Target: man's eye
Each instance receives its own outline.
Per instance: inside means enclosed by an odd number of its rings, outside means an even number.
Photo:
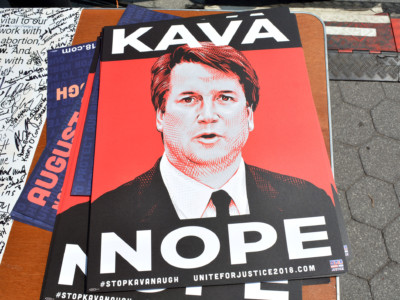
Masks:
[[[230,101],[232,101],[234,98],[230,96],[225,95],[221,95],[220,98],[221,100],[225,102]]]
[[[181,101],[182,102],[189,104],[194,102],[196,99],[196,97],[184,97],[186,98],[182,98]]]

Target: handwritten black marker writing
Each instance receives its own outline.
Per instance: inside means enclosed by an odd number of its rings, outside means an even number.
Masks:
[[[6,140],[2,143],[0,145],[0,156],[4,155],[8,155],[7,154],[5,151],[7,147],[10,143],[9,144],[9,139]]]
[[[0,225],[8,225],[11,219],[10,215],[8,213],[4,213],[0,215]]]
[[[8,202],[8,204],[4,202],[0,202],[0,210],[4,212],[9,212],[10,205]]]

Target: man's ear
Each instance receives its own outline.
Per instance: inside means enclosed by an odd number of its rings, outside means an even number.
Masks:
[[[248,112],[248,126],[249,132],[253,131],[254,129],[254,116],[252,106],[248,106],[247,108]]]
[[[162,132],[163,132],[163,122],[164,114],[160,108],[158,108],[156,112],[156,125],[157,131]]]

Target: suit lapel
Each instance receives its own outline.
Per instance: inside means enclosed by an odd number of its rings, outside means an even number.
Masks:
[[[246,177],[247,193],[249,204],[250,214],[252,219],[256,217],[260,220],[264,220],[268,222],[269,220],[273,220],[280,216],[282,212],[279,201],[280,198],[274,187],[274,185],[268,177],[268,171],[265,171],[262,173],[258,170],[246,164]]]
[[[146,211],[144,215],[143,221],[160,222],[166,223],[179,221],[179,218],[174,208],[170,197],[167,189],[162,179],[160,168],[160,158],[156,163],[152,170],[153,172],[149,188],[143,195],[142,201],[145,201],[146,205]]]

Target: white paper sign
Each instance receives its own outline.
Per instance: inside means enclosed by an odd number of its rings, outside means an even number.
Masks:
[[[24,186],[28,173],[46,118],[47,76],[47,50],[71,45],[82,8],[29,8],[14,9],[8,8],[0,10],[0,148],[0,263],[2,259],[12,223],[10,214]]]

